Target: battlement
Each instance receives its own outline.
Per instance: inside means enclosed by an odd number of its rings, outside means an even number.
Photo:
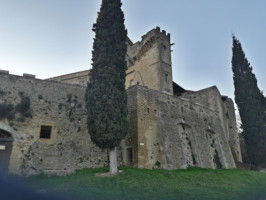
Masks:
[[[35,78],[37,77],[35,75],[31,74],[24,73],[23,76],[23,77],[28,78],[36,79]]]
[[[161,28],[157,26],[157,27],[153,29],[144,35],[142,36],[142,40],[140,41],[144,41],[146,38],[154,36],[165,37],[170,41],[170,33],[168,33],[164,30],[161,30]]]
[[[36,76],[32,74],[23,73],[23,75],[22,76],[13,74],[10,74],[9,71],[1,70],[0,71],[0,77],[5,78],[7,78],[13,81],[14,82],[20,81],[21,82],[28,82],[29,80],[37,84],[42,83],[46,83],[60,85],[66,85],[68,87],[84,87],[87,85],[75,84],[66,82],[62,82],[58,80],[52,79],[40,79],[36,78]]]
[[[13,75],[14,76],[22,77],[27,78],[35,79],[37,77],[35,75],[31,74],[23,73],[23,75],[21,76],[17,75]],[[12,74],[8,73],[10,72],[6,70],[0,70],[0,74],[5,75],[11,75],[12,77]]]
[[[4,70],[0,70],[0,74],[9,74],[9,71]]]
[[[141,41],[137,42],[132,45],[128,45],[127,52],[127,57],[126,57],[128,64],[126,87],[127,88],[133,85],[137,84],[148,87],[155,90],[173,95],[173,88],[172,83],[173,79],[172,76],[172,72],[171,49],[170,34],[165,31],[160,29],[160,27],[156,27],[142,36]]]

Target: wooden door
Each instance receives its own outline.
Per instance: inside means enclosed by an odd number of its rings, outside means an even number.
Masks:
[[[12,136],[7,132],[3,130],[0,129],[0,173],[4,173],[4,174],[8,173],[8,170],[10,158],[12,150],[12,146],[13,142]]]

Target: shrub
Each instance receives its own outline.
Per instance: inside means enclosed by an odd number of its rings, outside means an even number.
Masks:
[[[24,113],[23,116],[28,118],[31,117],[32,117],[31,112],[28,111]]]
[[[5,104],[0,104],[0,118],[4,118],[8,116],[9,112],[11,112],[13,110],[14,106],[11,104],[7,104],[3,103]]]
[[[58,106],[59,110],[61,110],[63,105],[61,102]]]
[[[11,120],[15,119],[15,112],[9,112],[7,116],[8,121],[9,120]]]
[[[30,98],[28,97],[21,97],[21,103],[17,105],[16,105],[15,109],[17,112],[24,113],[29,110],[30,106]]]
[[[16,119],[18,120],[16,121],[21,122],[25,122],[25,118],[23,117],[21,117]]]
[[[161,164],[159,161],[156,161],[155,165],[160,168]]]
[[[20,91],[19,94],[20,97],[23,97],[24,93],[25,92]]]
[[[72,98],[72,94],[67,94],[67,102],[70,103],[71,103]]]
[[[39,99],[43,99],[43,97],[40,93],[38,96]]]

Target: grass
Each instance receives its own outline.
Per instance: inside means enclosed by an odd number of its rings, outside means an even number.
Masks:
[[[40,175],[30,177],[26,179],[26,183],[33,183],[36,189],[46,189],[49,193],[58,192],[58,191],[87,199],[142,200],[174,200],[178,199],[182,200],[193,199],[215,200],[240,199],[245,200],[254,199],[258,200],[266,198],[266,174],[253,171],[247,171],[236,169],[227,170],[223,169],[213,170],[209,169],[191,168],[187,170],[178,170],[170,171],[158,169],[154,170],[139,169],[128,167],[119,167],[124,171],[117,176],[104,178],[94,176],[95,173],[107,172],[109,168],[93,169],[85,169],[78,171],[74,174],[64,177]]]

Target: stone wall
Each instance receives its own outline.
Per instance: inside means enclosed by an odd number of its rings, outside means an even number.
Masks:
[[[0,119],[0,129],[5,130],[12,134],[14,139],[12,152],[9,167],[9,172],[17,174],[33,174],[42,171],[57,171],[61,173],[69,173],[76,169],[81,169],[87,167],[101,167],[107,165],[107,152],[100,149],[91,142],[89,135],[87,131],[85,102],[84,101],[85,87],[66,84],[57,82],[38,80],[33,78],[16,76],[0,73],[0,104],[14,104],[14,109],[10,112],[15,112],[14,116]],[[16,111],[15,106],[18,105],[23,97],[30,97],[30,109],[25,113],[20,113]],[[51,135],[50,139],[40,139],[40,133],[41,126],[48,126],[52,127]]]
[[[236,122],[235,111],[234,105],[232,99],[229,98],[225,96],[222,96],[216,86],[215,86],[195,92],[188,92],[184,94],[183,94],[182,98],[186,98],[190,101],[218,111],[219,112],[219,116],[221,120],[221,125],[224,131],[226,137],[230,144],[235,161],[240,162],[242,162],[239,134],[237,130],[237,126]]]
[[[153,168],[180,169],[195,166],[206,168],[231,168],[235,167],[234,156],[236,161],[242,161],[239,144],[239,137],[236,131],[233,104],[230,99],[222,97],[215,86],[198,92],[188,92],[181,97],[177,97],[141,86],[136,85],[128,88],[128,116],[130,123],[129,133],[119,149],[118,159],[121,164],[130,165],[141,168]],[[102,151],[91,142],[87,129],[86,120],[86,111],[84,99],[85,87],[50,81],[38,80],[31,76],[22,77],[0,73],[0,104],[13,104],[13,117],[8,116],[0,119],[0,128],[10,133],[14,139],[12,152],[9,167],[11,173],[28,175],[43,172],[61,174],[71,173],[76,169],[100,167],[107,165],[108,159],[106,151]],[[24,113],[17,111],[16,107],[25,96],[30,98],[30,108]],[[39,138],[42,126],[52,127],[50,139]]]
[[[235,110],[233,101],[229,98],[226,98],[223,103],[224,103],[224,105],[226,112],[225,114],[228,122],[229,130],[229,139],[231,148],[235,161],[239,163],[242,163],[242,157],[240,143],[240,133],[238,130],[236,120]]]
[[[195,103],[184,98],[179,98],[140,86],[134,86],[128,90],[129,98],[137,101],[137,130],[137,142],[133,151],[137,151],[137,157],[134,161],[134,165],[138,167],[151,168],[160,167],[170,169],[186,168],[192,166],[196,166],[206,168],[215,168],[219,167],[228,168],[234,168],[235,164],[230,146],[229,138],[226,136],[230,135],[224,127],[227,122],[221,117],[224,113],[219,110]],[[222,98],[218,94],[213,98]],[[217,107],[223,107],[222,103]],[[208,90],[215,90],[215,87]]]
[[[127,55],[128,68],[127,72],[126,83],[126,88],[127,88],[133,85],[137,85],[146,86],[152,89],[170,94],[173,94],[172,79],[172,70],[171,53],[170,34],[166,34],[164,30],[162,32],[159,27],[150,31],[145,35],[143,36],[141,41],[134,44],[128,44]]]
[[[57,81],[70,84],[74,84],[84,86],[86,87],[88,82],[89,82],[90,78],[89,76],[90,70],[87,70],[83,71],[67,74],[55,77],[50,78],[47,80]]]

